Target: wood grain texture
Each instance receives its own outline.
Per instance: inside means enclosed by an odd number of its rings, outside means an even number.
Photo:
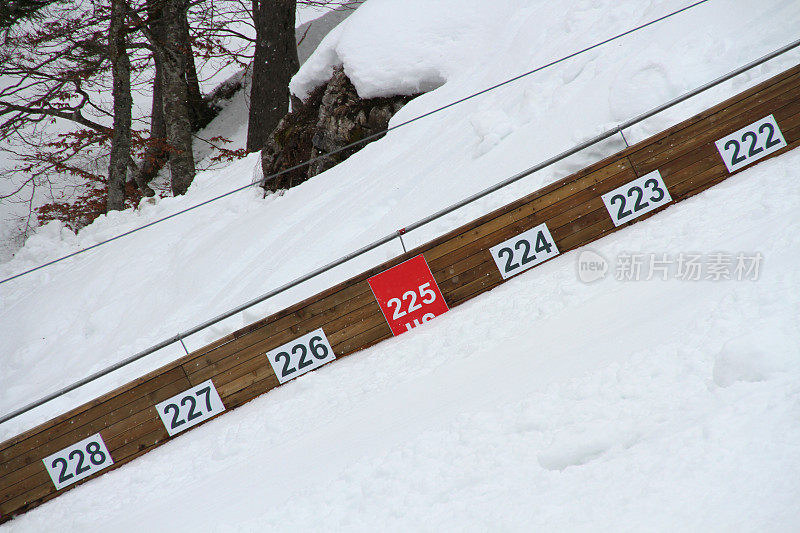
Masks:
[[[608,234],[649,217],[675,203],[703,191],[731,176],[713,144],[716,139],[773,113],[789,146],[759,162],[800,145],[800,64],[646,140],[546,186],[408,252],[230,334],[170,364],[0,444],[0,522],[33,507],[69,489],[56,492],[41,459],[91,434],[100,432],[115,462],[108,472],[171,439],[156,412],[155,404],[208,379],[212,379],[228,411],[280,385],[264,353],[320,327],[324,330],[338,359],[393,336],[367,283],[368,278],[417,255],[423,253],[448,305],[452,308],[504,282],[489,252],[489,248],[545,222],[562,254],[584,246]],[[616,228],[599,196],[657,168],[674,202]]]

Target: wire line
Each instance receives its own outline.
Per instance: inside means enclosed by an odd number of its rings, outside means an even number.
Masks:
[[[112,372],[176,342],[196,333],[257,304],[315,277],[398,237],[424,225],[470,203],[486,196],[537,171],[547,167],[587,148],[686,100],[800,46],[800,39],[793,42],[665,103],[639,115],[569,149],[458,202],[411,224],[405,228],[389,234],[369,244],[319,268],[223,313],[131,356],[16,410],[0,417],[1,424]]]
[[[266,181],[303,167],[320,160],[365,143],[382,136],[391,131],[395,130],[509,84],[570,59],[574,57],[662,21],[707,2],[711,0],[700,0],[694,3],[587,47],[496,84],[396,125],[392,126],[325,154],[313,158],[273,174],[263,177],[252,183],[237,188],[127,231],[115,236],[16,274],[4,279],[0,280],[0,284],[13,280],[81,254],[191,211],[256,185],[262,184]]]

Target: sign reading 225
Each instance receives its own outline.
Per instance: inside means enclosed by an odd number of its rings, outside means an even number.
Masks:
[[[423,255],[419,255],[370,278],[368,282],[392,331],[395,336],[414,328],[449,310],[442,294]]]

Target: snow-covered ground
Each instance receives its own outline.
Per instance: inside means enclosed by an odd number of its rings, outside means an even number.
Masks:
[[[493,530],[497,529],[796,530],[800,525],[800,374],[798,333],[800,154],[792,153],[762,164],[656,217],[598,242],[593,248],[613,263],[619,253],[760,252],[764,258],[758,281],[660,281],[580,283],[574,254],[566,254],[408,334],[309,374],[9,523],[8,530],[34,530],[57,525],[62,530],[207,529]],[[46,270],[0,285],[0,413],[17,407],[297,276],[797,38],[800,7],[795,1],[712,2],[517,83],[390,133],[340,165],[282,196],[262,197],[251,189]],[[439,86],[401,109],[393,125],[673,10],[689,2],[596,0],[571,2],[371,0],[329,37],[295,80],[295,88],[312,84],[333,62],[342,61],[361,91]],[[259,159],[255,155],[224,168],[199,174],[188,195],[102,218],[76,236],[54,225],[42,229],[11,262],[0,265],[2,278],[250,182]],[[617,140],[589,151],[412,234],[412,246],[619,149]],[[391,244],[188,340],[191,349],[401,252]],[[0,428],[2,440],[182,354],[176,346]],[[629,131],[636,141],[799,62],[794,52]],[[232,109],[219,119],[240,128],[242,116]]]
[[[12,139],[0,144],[0,263],[9,260],[21,246],[23,228],[30,224],[32,232],[38,225],[35,212],[29,219],[31,209],[56,200],[66,202],[85,191],[85,179],[67,174],[54,174],[38,177],[38,185],[32,190],[29,184],[7,199],[2,197],[17,190],[31,176],[27,173],[10,171],[20,164],[15,152],[26,152],[26,147],[13,146],[19,143]],[[214,103],[228,108],[215,123],[195,137],[194,150],[201,170],[216,169],[221,166],[206,159],[218,153],[207,141],[221,135],[232,143],[213,142],[235,150],[245,146],[247,130],[246,125],[249,108],[250,72],[241,69],[239,64],[216,58],[207,61],[198,59],[196,65],[199,71],[201,92],[207,94],[223,82],[243,79],[244,88],[229,101],[219,100]],[[329,5],[299,4],[296,13],[298,53],[301,62],[305,61],[328,32],[357,8],[362,0],[342,0]],[[149,128],[149,116],[152,100],[151,84],[154,73],[151,65],[134,76],[133,105],[134,129],[146,132]],[[108,167],[108,148],[97,148],[83,153],[76,158],[83,169],[104,175]],[[30,129],[24,134],[29,142],[40,135],[51,137],[80,129],[70,120],[56,119],[36,129]],[[112,109],[110,78],[89,88],[85,87],[93,101],[101,107]],[[227,28],[253,38],[255,31],[242,20],[228,20]],[[90,108],[85,111],[93,121],[112,127],[111,114],[96,111]],[[156,190],[169,191],[169,174],[163,171],[151,184]],[[227,43],[235,50],[243,40],[231,37]],[[16,80],[0,79],[0,87],[5,83],[16,83]]]
[[[668,253],[672,258],[689,251],[761,252],[764,258],[757,281],[617,281],[613,275],[589,285],[577,281],[577,253],[566,254],[408,333],[304,376],[8,523],[8,531],[39,531],[57,526],[60,531],[242,531],[509,531],[796,531],[800,524],[800,352],[798,344],[800,225],[796,212],[800,199],[800,152],[795,151],[754,168],[647,221],[595,243],[592,249],[612,262],[621,252]]]

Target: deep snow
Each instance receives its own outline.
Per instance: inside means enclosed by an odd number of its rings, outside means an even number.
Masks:
[[[577,253],[559,257],[405,335],[347,357],[288,384],[8,523],[8,531],[38,531],[57,524],[61,531],[163,531],[296,530],[399,531],[573,530],[592,531],[793,531],[800,523],[800,355],[797,326],[800,247],[800,222],[795,215],[800,196],[800,152],[794,151],[749,170],[644,222],[595,243],[591,249],[610,260],[624,252],[667,253],[673,257],[684,251],[762,252],[764,260],[758,281],[618,281],[612,276],[588,286],[577,281]]]
[[[235,529],[440,529],[695,529],[793,530],[800,523],[799,502],[798,303],[798,154],[792,153],[763,164],[651,220],[596,243],[593,248],[610,260],[622,252],[763,252],[762,278],[754,282],[578,282],[575,253],[560,257],[410,333],[316,371],[10,523],[9,529],[41,528],[57,519],[64,529]],[[797,38],[800,4],[773,0],[758,3],[711,2],[618,42],[387,135],[337,167],[281,196],[262,197],[251,189],[78,258],[0,286],[1,412],[7,411],[253,297]],[[570,3],[443,1],[432,6],[413,1],[371,0],[326,40],[297,77],[295,88],[341,60],[363,94],[385,87],[442,86],[412,101],[392,120],[395,124],[680,7],[686,2],[580,1]],[[54,225],[42,229],[11,262],[0,265],[2,278],[251,181],[257,154],[222,169],[199,174],[188,195],[102,218],[76,236]],[[412,246],[619,149],[622,142],[613,140],[407,236]],[[401,252],[398,244],[391,244],[189,340],[190,350]],[[176,346],[0,428],[2,440],[182,354]],[[637,141],[798,62],[794,52],[626,133]],[[233,128],[242,121],[233,109],[221,119]]]

